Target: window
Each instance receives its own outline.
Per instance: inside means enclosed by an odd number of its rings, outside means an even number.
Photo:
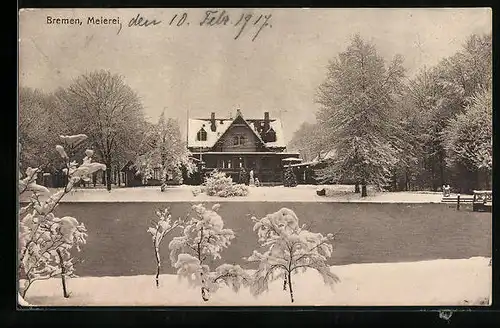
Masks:
[[[233,145],[237,146],[240,145],[244,145],[245,143],[245,139],[246,139],[244,135],[237,135],[233,137]]]
[[[221,159],[223,160],[219,160],[219,167],[224,168],[228,168],[228,169],[232,168],[232,160],[230,159]]]
[[[198,131],[197,136],[197,141],[206,141],[207,139],[207,132],[202,128]]]
[[[238,157],[236,163],[237,161],[237,166],[238,168],[242,168],[245,167],[245,163],[244,158],[240,157]]]
[[[153,171],[153,179],[156,180],[161,180],[161,169],[159,168],[155,168]]]

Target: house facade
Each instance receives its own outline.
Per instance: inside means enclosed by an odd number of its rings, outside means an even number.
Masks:
[[[241,168],[245,168],[248,173],[251,169],[254,173],[254,178],[265,184],[278,184],[282,182],[284,165],[283,159],[292,157],[298,158],[300,153],[287,153],[281,120],[269,117],[269,112],[265,112],[262,118],[244,118],[242,112],[238,109],[235,118],[218,118],[213,111],[210,118],[197,119],[193,118],[188,118],[187,135],[187,146],[193,157],[199,161],[201,173],[205,175],[215,169],[223,172],[232,177],[236,182]]]

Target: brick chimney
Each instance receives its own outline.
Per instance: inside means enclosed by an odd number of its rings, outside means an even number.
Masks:
[[[210,118],[211,126],[211,131],[214,132],[216,131],[216,125],[215,116],[215,112],[212,112],[211,115],[211,120]]]
[[[270,121],[269,112],[265,112],[264,115],[264,132],[267,132],[269,130],[270,126]]]

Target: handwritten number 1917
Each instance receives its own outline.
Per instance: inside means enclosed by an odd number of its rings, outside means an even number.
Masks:
[[[271,27],[270,20],[272,16],[272,14],[266,15],[265,16],[261,14],[253,23],[253,25],[257,25],[263,18],[263,21],[258,28],[257,32],[255,33],[253,39],[252,37],[252,41],[256,41],[255,40],[263,29],[264,28],[268,26]],[[239,31],[235,37],[234,40],[238,39],[249,22],[252,18],[254,14],[243,14],[239,17],[241,18],[236,22],[234,26],[236,26],[240,25],[240,27]]]
[[[176,24],[176,26],[182,26],[185,22],[187,18],[187,13],[183,13],[178,20]],[[170,25],[172,25],[174,23],[178,16],[178,14],[174,15],[169,24]]]

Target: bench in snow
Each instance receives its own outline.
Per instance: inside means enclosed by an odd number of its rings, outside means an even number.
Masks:
[[[460,196],[462,195],[442,197],[442,203],[452,204],[456,204],[458,210],[460,208],[460,204],[473,204],[473,211],[491,211],[492,201],[492,195],[491,191],[475,191],[473,196],[466,195],[468,196]]]

